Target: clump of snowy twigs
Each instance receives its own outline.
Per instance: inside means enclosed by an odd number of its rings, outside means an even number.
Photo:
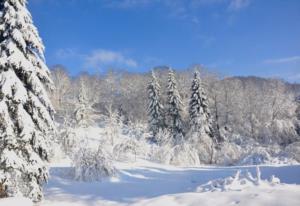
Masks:
[[[175,144],[172,140],[170,132],[166,130],[161,130],[157,135],[157,143],[159,144],[154,144],[151,146],[150,159],[154,161],[157,161],[161,163],[174,165],[181,166],[192,166],[199,165],[200,163],[198,152],[193,145],[188,142],[182,142],[179,144]]]
[[[73,158],[73,164],[75,171],[74,178],[79,181],[85,181],[89,182],[94,181],[101,181],[103,178],[113,176],[116,174],[116,170],[113,164],[112,159],[107,151],[104,151],[100,144],[96,150],[92,148],[84,147],[80,147],[78,151],[75,154]]]
[[[295,159],[296,161],[300,162],[300,141],[293,143],[289,145],[285,148],[285,153],[287,153],[290,157]]]
[[[216,150],[215,159],[215,163],[219,165],[233,165],[240,160],[241,156],[243,152],[242,148],[236,144],[231,143],[226,141],[219,145],[217,152]]]
[[[124,138],[121,142],[114,145],[113,150],[113,155],[115,160],[124,161],[131,161],[136,160],[138,155],[140,156],[143,151],[142,150],[144,144],[142,142],[132,138]],[[144,148],[145,150],[145,147]]]

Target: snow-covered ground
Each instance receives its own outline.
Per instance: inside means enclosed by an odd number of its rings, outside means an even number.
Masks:
[[[18,205],[27,206],[32,206],[32,201],[30,199],[21,197],[12,197],[10,198],[6,198],[0,199],[0,206],[20,206]]]
[[[199,167],[177,167],[158,164],[142,160],[132,163],[119,163],[115,165],[119,171],[117,177],[106,179],[101,182],[79,182],[71,179],[72,168],[67,163],[53,164],[50,171],[51,177],[49,182],[45,189],[45,200],[40,204],[43,206],[55,206],[110,205],[160,205],[164,206],[191,205],[252,205],[300,205],[300,165],[282,166],[260,166],[261,176],[261,180],[268,179],[273,175],[280,179],[281,183],[271,183],[263,180],[260,184],[249,184],[243,183],[243,180],[234,183],[227,185],[226,190],[212,189],[207,190],[207,185],[209,185],[211,180],[218,179],[225,180],[232,176],[240,169],[242,173],[251,172],[253,176],[256,176],[256,166],[232,167],[215,167],[211,166]]]

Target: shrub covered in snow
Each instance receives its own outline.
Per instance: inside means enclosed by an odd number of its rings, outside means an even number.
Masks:
[[[81,79],[80,82],[80,86],[78,98],[78,102],[77,102],[74,114],[75,119],[77,123],[77,126],[84,127],[86,127],[93,124],[93,120],[92,116],[93,110],[90,105],[88,101],[86,87],[85,83],[83,79]]]
[[[242,156],[243,150],[241,147],[236,144],[229,142],[223,142],[223,143],[219,145],[217,150],[216,151],[214,159],[214,162],[219,165],[233,165],[240,160],[241,156]]]
[[[168,144],[160,146],[158,145],[152,145],[151,149],[150,158],[151,160],[166,164],[168,164],[180,166],[192,166],[199,165],[200,163],[199,157],[196,149],[191,145],[187,143],[183,143],[183,144],[174,145]]]
[[[295,159],[296,161],[300,162],[300,141],[298,142],[296,142],[289,145],[285,148],[285,153],[287,153],[290,157]]]
[[[172,136],[172,135],[169,129],[163,129],[159,130],[155,137],[157,145],[161,146],[168,145],[174,144],[172,143],[174,142]]]
[[[114,167],[111,159],[113,159],[109,156],[108,152],[104,151],[100,144],[97,150],[95,150],[91,148],[85,147],[81,147],[75,154],[73,158],[73,165],[75,169],[75,173],[74,178],[79,181],[99,181],[106,177],[112,176],[115,175],[116,171],[115,167]]]
[[[215,144],[210,136],[203,134],[199,136],[197,132],[187,133],[187,139],[179,142],[174,141],[173,136],[169,129],[160,129],[156,135],[156,143],[149,141],[149,133],[145,124],[137,123],[131,123],[127,125],[117,123],[110,117],[106,117],[100,122],[98,127],[81,127],[75,128],[71,125],[61,129],[62,140],[66,153],[71,156],[76,155],[80,148],[76,148],[82,141],[89,140],[89,147],[94,147],[93,151],[97,150],[97,144],[103,145],[103,150],[107,156],[114,160],[121,161],[134,161],[139,158],[143,158],[167,164],[185,166],[192,166],[202,164],[233,165],[240,164],[244,165],[251,164],[290,163],[291,156],[287,153],[296,153],[290,149],[282,153],[282,147],[275,144],[264,145],[251,138],[228,133],[225,141],[218,144]]]
[[[73,151],[76,146],[76,142],[77,142],[79,138],[77,136],[76,131],[73,127],[69,126],[69,127],[67,126],[61,130],[58,135],[60,136],[61,145],[63,150],[66,154],[71,155]]]
[[[254,165],[263,164],[271,161],[271,156],[268,152],[264,147],[255,147],[257,148],[253,148],[253,150],[246,153],[244,157],[243,156],[240,162],[241,165]]]
[[[200,164],[200,162],[197,150],[191,145],[187,143],[182,143],[184,144],[176,145],[172,148],[169,163],[173,165],[186,166],[195,166]]]
[[[237,165],[235,164],[244,165],[272,164],[290,164],[295,163],[295,158],[293,154],[297,149],[293,147],[295,146],[287,147],[284,151],[284,147],[277,144],[270,143],[266,144],[260,143],[251,138],[249,138],[234,134],[226,137],[226,141],[218,145],[215,151],[214,156],[214,163],[221,165]]]
[[[141,153],[140,143],[136,140],[131,138],[123,138],[125,139],[121,142],[113,146],[113,153],[114,159],[119,160],[127,161],[132,160],[136,160],[137,156],[137,155]]]
[[[145,144],[147,140],[151,139],[152,136],[150,132],[148,132],[147,126],[148,125],[137,122],[138,123],[131,123],[128,125],[123,125],[122,131],[122,135],[136,140]]]
[[[162,147],[155,144],[151,145],[151,150],[149,154],[149,159],[156,162],[168,164],[170,159],[171,153],[171,149],[170,145],[166,145]]]
[[[294,146],[288,147],[284,150],[281,146],[274,144],[276,145],[260,145],[254,144],[256,145],[250,145],[241,149],[245,152],[243,152],[243,156],[242,154],[240,160],[238,164],[245,165],[249,165],[270,164],[292,164],[297,163],[295,159],[296,159],[297,153],[295,157],[294,152],[298,151],[296,146],[294,149]]]
[[[198,135],[197,133],[193,133],[191,137],[189,137],[189,141],[192,146],[194,147],[198,154],[201,164],[210,164],[213,162],[215,150],[215,146],[213,141],[212,138],[207,135],[203,134],[204,135]]]
[[[261,129],[260,136],[259,138],[262,143],[267,143],[272,144],[276,143],[282,145],[287,145],[293,142],[298,141],[296,140],[300,138],[299,137],[297,133],[297,126],[300,122],[294,119],[295,118],[290,117],[290,118],[278,120],[274,120],[272,123],[268,124],[264,127]]]

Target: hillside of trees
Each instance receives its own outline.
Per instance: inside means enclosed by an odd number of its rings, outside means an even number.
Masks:
[[[193,68],[175,72],[174,77],[178,83],[177,87],[181,101],[182,132],[187,135],[190,125],[189,106],[193,76],[195,69],[200,71],[202,86],[206,94],[214,133],[218,138],[225,139],[233,134],[237,134],[252,139],[263,144],[275,143],[285,146],[296,141],[299,137],[300,133],[299,118],[299,102],[297,98],[300,94],[300,85],[288,83],[279,79],[269,79],[257,77],[221,77],[198,66]],[[56,120],[62,123],[65,118],[74,118],[74,105],[77,105],[80,88],[84,84],[87,104],[92,108],[94,114],[107,116],[111,110],[120,115],[126,124],[148,124],[149,120],[148,108],[149,98],[147,89],[153,78],[151,73],[132,73],[124,71],[111,70],[102,75],[83,73],[75,77],[70,76],[67,71],[61,66],[56,66],[52,68],[52,78],[56,87],[51,94],[51,98],[56,110]],[[158,67],[153,69],[157,83],[160,88],[161,105],[163,108],[163,115],[168,115],[166,109],[168,101],[168,67]]]

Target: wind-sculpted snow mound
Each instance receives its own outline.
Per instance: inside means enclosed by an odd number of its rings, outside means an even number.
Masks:
[[[239,170],[235,173],[235,175],[224,178],[217,179],[209,181],[209,182],[198,187],[197,190],[199,192],[212,192],[219,191],[217,192],[236,191],[241,191],[252,187],[265,186],[275,186],[279,184],[280,184],[280,179],[276,177],[273,175],[268,179],[270,180],[262,180],[261,177],[261,173],[259,167],[257,167],[256,170],[256,177],[253,177],[251,173],[247,171],[241,172],[243,171]]]

